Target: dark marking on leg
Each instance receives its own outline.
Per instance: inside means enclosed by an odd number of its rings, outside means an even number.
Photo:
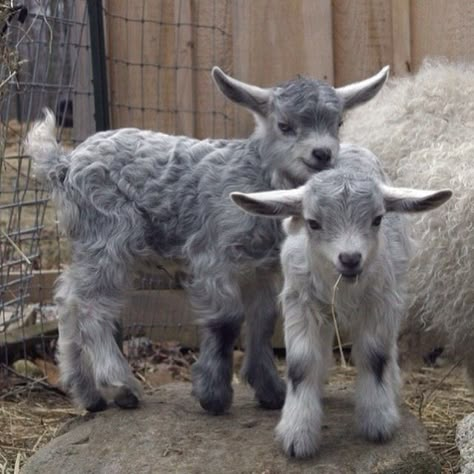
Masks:
[[[206,411],[216,415],[224,413],[230,408],[233,396],[232,381],[233,366],[232,362],[233,358],[234,343],[240,331],[243,314],[233,314],[217,320],[206,322],[201,338],[201,351],[198,361],[192,366],[193,390],[193,395],[198,398],[201,405]]]
[[[297,389],[301,382],[305,379],[306,375],[306,371],[304,365],[301,363],[297,363],[296,361],[292,362],[293,361],[288,361],[288,378],[291,384],[293,392],[295,393]]]
[[[221,321],[208,323],[208,328],[215,338],[217,345],[218,355],[222,357],[227,357],[231,354],[233,354],[234,344],[240,333],[242,318],[241,314],[236,316],[231,316]]]
[[[377,350],[372,350],[369,355],[369,363],[371,368],[375,375],[377,382],[381,384],[383,381],[384,372],[387,364],[387,358],[385,354]]]

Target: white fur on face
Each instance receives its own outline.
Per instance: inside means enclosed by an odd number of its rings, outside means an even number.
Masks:
[[[334,240],[326,240],[314,242],[310,234],[308,241],[311,248],[311,262],[316,267],[321,264],[333,269],[335,275],[341,272],[342,267],[339,261],[339,255],[342,253],[360,253],[362,257],[360,265],[363,269],[369,255],[374,255],[378,241],[377,237],[371,240],[357,232],[349,230]],[[307,233],[311,234],[310,229]]]

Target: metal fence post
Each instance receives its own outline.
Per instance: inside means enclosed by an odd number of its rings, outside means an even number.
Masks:
[[[107,70],[106,65],[105,43],[102,0],[87,0],[89,19],[90,32],[91,52],[93,80],[94,98],[95,111],[96,131],[104,131],[110,129],[110,123],[108,97]]]

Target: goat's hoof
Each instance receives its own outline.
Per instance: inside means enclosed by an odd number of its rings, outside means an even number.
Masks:
[[[108,405],[107,404],[106,400],[102,398],[99,398],[98,400],[90,405],[89,404],[86,408],[87,411],[93,413],[102,411],[106,410]]]
[[[276,393],[269,397],[257,397],[260,406],[265,409],[272,410],[277,410],[282,408],[284,404],[285,400],[285,392]]]
[[[137,408],[139,404],[139,400],[137,396],[129,389],[125,387],[121,387],[114,399],[115,404],[121,408],[126,409],[132,409]]]
[[[259,399],[258,401],[260,406],[265,409],[270,410],[277,410],[282,408],[284,404],[284,398],[282,399],[273,399],[267,400]]]
[[[198,399],[200,404],[203,409],[210,413],[214,415],[221,415],[228,411],[232,405],[233,395],[233,390],[231,386],[227,388],[214,391],[210,390],[207,391],[207,396],[203,396],[195,389],[193,389],[192,394]]]
[[[384,443],[392,439],[396,428],[393,424],[390,426],[379,426],[381,427],[367,426],[359,429],[360,434],[367,440],[379,444]]]
[[[213,415],[221,415],[225,413],[229,410],[231,405],[231,400],[230,402],[218,400],[200,400],[200,404],[202,408],[208,412]]]
[[[398,410],[388,408],[384,409],[380,408],[376,413],[370,413],[367,409],[359,411],[357,415],[357,424],[359,434],[369,441],[376,443],[383,443],[389,441],[394,435],[399,423],[399,417]]]
[[[377,430],[373,429],[362,433],[363,437],[369,441],[379,444],[385,443],[393,438],[394,432],[392,429],[381,429]]]
[[[192,395],[199,400],[201,407],[205,410],[214,415],[220,415],[228,411],[231,406],[233,398],[233,390],[230,382],[227,378],[222,376],[211,378],[209,372],[204,371],[198,363],[193,365],[192,371],[193,375],[193,384]]]
[[[280,383],[275,386],[273,390],[269,390],[264,393],[255,393],[260,406],[265,409],[273,410],[277,410],[282,408],[284,404],[286,395],[286,386],[284,382],[280,380]]]
[[[312,433],[303,430],[300,434],[278,436],[284,452],[287,457],[292,458],[303,459],[312,457],[317,454],[319,447],[319,443],[315,437],[313,437]]]

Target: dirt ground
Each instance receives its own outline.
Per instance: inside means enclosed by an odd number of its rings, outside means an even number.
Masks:
[[[6,379],[0,379],[0,473],[17,473],[27,458],[54,437],[63,424],[81,413],[72,406],[67,398],[57,390],[20,377],[10,376]],[[442,368],[422,367],[404,374],[403,399],[411,411],[420,418],[427,430],[431,447],[439,459],[444,473],[459,473],[459,454],[455,444],[456,423],[466,415],[474,411],[474,396],[465,385],[462,369],[456,365],[448,365]],[[142,381],[146,392],[150,393],[158,386],[175,381],[190,381],[190,367],[196,358],[196,354],[182,348],[177,343],[152,344],[137,350],[125,347],[137,377]],[[337,382],[352,384],[356,372],[352,367],[344,368],[338,366],[333,369],[331,379]],[[242,358],[242,353],[236,350],[235,367],[237,374]],[[284,372],[284,360],[279,360],[279,369]],[[241,383],[235,374],[234,383]]]

